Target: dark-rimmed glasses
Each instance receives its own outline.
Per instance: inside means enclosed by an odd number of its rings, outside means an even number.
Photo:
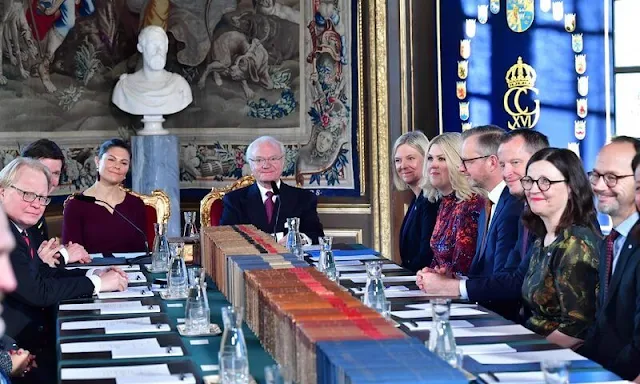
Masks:
[[[37,199],[39,200],[38,201],[41,205],[46,206],[51,202],[51,198],[49,197],[41,196],[32,192],[25,191],[13,185],[9,186],[16,190],[20,193],[22,194],[22,199],[26,202],[32,203],[33,202]]]
[[[598,182],[601,177],[604,179],[604,182],[607,187],[612,188],[616,186],[619,179],[635,176],[633,174],[625,175],[616,175],[612,173],[607,173],[601,174],[595,171],[591,171],[587,173],[590,182],[594,187]]]
[[[492,155],[484,155],[486,156],[481,156],[473,158],[466,159],[461,157],[462,166],[466,169],[467,169],[467,162],[472,162],[481,159],[487,158],[491,156]]]
[[[545,177],[541,177],[536,180],[528,176],[524,176],[520,181],[522,186],[525,191],[528,191],[532,189],[534,183],[536,184],[541,192],[545,192],[549,190],[553,184],[565,182],[567,181],[565,179],[561,180],[550,180]]]

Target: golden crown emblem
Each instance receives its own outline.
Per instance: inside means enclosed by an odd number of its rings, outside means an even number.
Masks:
[[[514,65],[506,72],[505,79],[509,88],[515,88],[519,87],[532,88],[534,87],[537,75],[535,69],[531,66],[523,62],[521,57],[518,57],[516,65]]]

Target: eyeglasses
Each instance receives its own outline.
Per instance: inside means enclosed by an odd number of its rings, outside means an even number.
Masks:
[[[535,180],[528,176],[524,176],[520,181],[522,186],[525,191],[528,191],[532,189],[534,183],[538,185],[539,190],[542,192],[548,191],[552,185],[557,183],[566,182],[566,180],[550,180],[545,177],[540,177],[539,179]]]
[[[260,158],[260,157],[253,159],[250,158],[249,160],[257,164],[257,165],[261,166],[268,163],[271,164],[279,161],[283,159],[284,156],[275,157],[274,155],[274,157],[266,158]]]
[[[467,162],[472,162],[476,160],[487,158],[491,156],[492,155],[484,155],[486,156],[481,156],[473,158],[465,159],[461,157],[462,164],[465,169],[467,169]]]
[[[598,182],[601,177],[603,178],[605,183],[608,187],[612,188],[616,186],[619,179],[635,176],[633,174],[625,175],[617,175],[610,173],[601,174],[595,171],[591,171],[587,173],[590,182],[594,187]]]
[[[51,202],[51,198],[43,196],[38,195],[32,192],[28,192],[21,189],[12,185],[10,187],[16,190],[20,193],[22,194],[22,198],[25,202],[29,202],[29,203],[33,202],[37,199],[39,200],[38,201],[41,205],[46,206]]]

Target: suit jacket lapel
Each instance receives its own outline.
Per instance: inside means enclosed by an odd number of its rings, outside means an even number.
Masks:
[[[486,210],[482,210],[481,213],[485,218],[484,225],[479,230],[479,234],[483,237],[479,237],[477,241],[479,242],[481,248],[477,254],[481,259],[484,255],[484,252],[487,245],[487,241],[483,241],[484,236],[487,236],[495,225],[498,220],[491,220],[490,224],[488,229],[486,223],[491,217],[485,214]],[[497,218],[500,214],[501,210],[505,207],[506,201],[509,197],[509,193],[508,188],[505,187],[503,190],[494,210],[493,218]],[[486,227],[486,235],[484,230]]]
[[[256,223],[256,227],[261,228],[268,228],[269,224],[267,220],[265,207],[258,187],[255,183],[250,186],[247,195],[246,203],[247,211],[248,215],[253,223]]]
[[[283,223],[283,228],[287,218],[295,217],[295,215],[291,212],[295,212],[295,208],[297,204],[297,195],[295,192],[294,188],[282,182],[280,186],[280,195],[278,199],[282,201],[283,203],[280,208],[279,222]],[[302,227],[302,221],[301,224]]]
[[[605,306],[607,305],[611,297],[615,297],[616,291],[620,283],[628,262],[633,257],[638,257],[636,254],[639,249],[638,241],[640,234],[640,219],[632,228],[622,246],[616,265],[615,270],[611,278],[607,297],[605,299]],[[604,286],[601,282],[600,287]]]

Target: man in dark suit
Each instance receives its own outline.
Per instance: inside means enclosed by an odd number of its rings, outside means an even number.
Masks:
[[[71,243],[64,245],[59,244],[58,239],[49,237],[47,224],[44,215],[34,227],[37,231],[33,234],[38,235],[38,239],[41,244],[41,248],[38,252],[41,260],[51,266],[58,264],[62,266],[68,263],[72,263],[76,262],[87,263],[91,261],[90,257],[84,248],[81,244]],[[48,139],[39,139],[24,147],[20,156],[31,158],[37,160],[48,168],[51,175],[51,187],[49,192],[53,193],[59,184],[61,175],[64,168],[64,154],[58,145],[54,142]]]
[[[4,317],[7,324],[7,335],[16,341],[21,347],[29,350],[37,355],[40,368],[37,377],[31,378],[28,382],[50,382],[55,356],[54,346],[55,330],[50,328],[47,321],[52,307],[62,300],[86,296],[102,291],[124,290],[127,286],[126,274],[119,270],[67,270],[60,268],[51,268],[44,264],[34,262],[39,246],[37,229],[33,227],[40,219],[46,206],[49,202],[50,176],[48,169],[38,161],[20,157],[15,159],[0,171],[0,204],[5,211],[10,222],[9,226],[13,235],[16,246],[10,255],[11,264],[18,282],[16,290],[6,296],[4,307]]]
[[[598,211],[609,215],[613,226],[611,233],[605,239],[600,250],[599,279],[599,291],[596,320],[579,352],[625,379],[640,382],[640,218],[637,210],[640,206],[640,194],[634,188],[640,181],[640,140],[624,136],[615,138],[599,152],[593,171],[588,173],[597,202]]]
[[[317,198],[312,192],[289,186],[281,181],[285,160],[285,149],[282,143],[269,136],[262,136],[254,141],[248,146],[246,154],[256,181],[253,185],[226,194],[223,199],[223,213],[220,221],[220,225],[252,224],[266,233],[286,233],[284,225],[287,218],[300,217],[300,232],[308,236],[313,243],[318,243],[318,237],[324,236],[323,228],[317,213]],[[274,193],[273,182],[279,190],[279,195]]]
[[[523,280],[528,270],[530,255],[527,251],[533,242],[533,238],[524,227],[520,219],[512,224],[517,229],[516,233],[517,241],[510,249],[502,271],[485,275],[470,275],[468,279],[455,279],[433,273],[425,274],[419,283],[427,292],[451,296],[459,296],[470,301],[486,303],[493,302],[495,306],[509,308],[509,316],[513,319],[517,305],[514,302],[520,299]],[[549,143],[546,136],[536,131],[528,129],[520,129],[509,132],[502,137],[497,153],[502,176],[508,188],[509,193],[515,198],[522,199],[525,195],[519,180],[526,174],[526,165],[531,156],[540,149],[548,147]]]

